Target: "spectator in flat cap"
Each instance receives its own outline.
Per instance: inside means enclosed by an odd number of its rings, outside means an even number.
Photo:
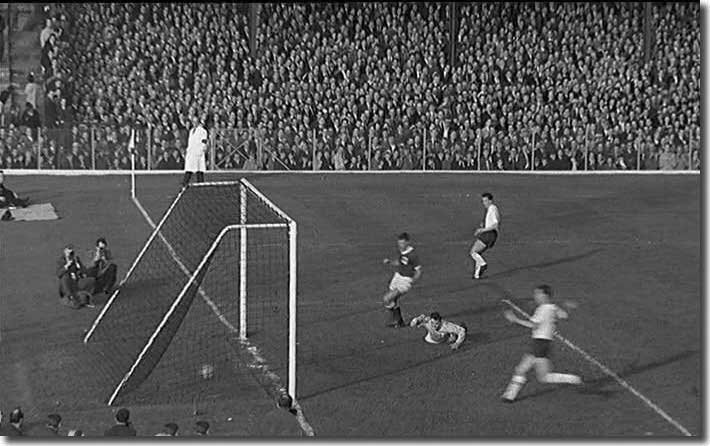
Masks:
[[[93,259],[93,266],[87,270],[87,275],[95,279],[93,294],[103,292],[109,296],[112,292],[117,279],[117,266],[113,261],[113,257],[111,251],[108,246],[107,240],[103,237],[97,239]]]
[[[20,436],[24,436],[23,426],[24,420],[24,415],[20,407],[16,407],[10,414],[9,419],[9,423],[4,425],[0,427],[0,437],[5,436],[9,437]]]
[[[209,434],[209,430],[210,426],[208,422],[204,421],[197,421],[195,425],[195,434],[198,436],[208,436]]]
[[[110,428],[105,432],[104,436],[112,436],[125,437],[136,436],[137,434],[130,420],[130,414],[129,410],[125,408],[120,408],[117,412],[115,416],[116,424]]]
[[[178,436],[178,432],[179,428],[177,424],[175,423],[168,423],[164,425],[162,430],[154,436],[168,436],[173,437]]]
[[[303,436],[303,431],[300,426],[297,419],[297,412],[293,406],[293,400],[290,395],[285,393],[280,395],[276,403],[276,407],[262,417],[257,424],[256,432],[252,432],[254,436],[269,437],[298,437]]]
[[[91,300],[91,294],[94,288],[95,279],[87,276],[87,270],[78,255],[75,251],[73,245],[69,244],[64,247],[61,257],[57,260],[56,273],[59,280],[59,291],[60,303],[74,309],[92,305]]]

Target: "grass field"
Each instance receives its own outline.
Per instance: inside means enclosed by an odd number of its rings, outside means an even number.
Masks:
[[[581,374],[588,384],[581,388],[545,386],[531,381],[516,404],[505,405],[498,399],[529,339],[529,332],[503,320],[501,299],[514,299],[529,312],[533,307],[530,295],[534,284],[549,283],[560,298],[577,300],[579,307],[559,329],[565,336],[615,372],[694,435],[702,435],[701,245],[700,176],[568,176],[417,174],[389,175],[276,175],[249,176],[250,181],[299,223],[298,379],[300,404],[317,435],[370,437],[529,436],[554,437],[681,435],[677,428],[578,354],[557,343],[552,357],[557,369]],[[88,390],[92,366],[80,339],[99,309],[70,310],[58,305],[53,267],[64,243],[73,242],[84,254],[100,234],[107,237],[124,273],[151,231],[128,195],[128,177],[8,177],[8,185],[39,202],[52,202],[62,219],[53,222],[5,223],[0,224],[0,407],[7,413],[16,403],[25,407],[29,424],[43,423],[47,413],[60,412],[67,428],[79,427],[96,436],[112,423],[112,411]],[[422,280],[401,303],[405,318],[433,311],[468,325],[470,338],[459,352],[423,343],[423,330],[385,328],[380,300],[391,274],[380,259],[394,254],[396,233],[407,230],[412,236],[425,268]],[[258,386],[245,383],[238,402],[218,402],[200,417],[211,422],[214,435],[245,435],[256,418],[273,406]],[[468,252],[473,231],[483,213],[478,194],[492,191],[502,212],[503,228],[496,247],[487,254],[488,278],[472,282]],[[131,407],[138,432],[149,436],[173,419],[186,429],[196,420],[188,406]],[[156,221],[177,192],[178,176],[138,177],[138,197]],[[238,178],[226,174],[208,179]]]

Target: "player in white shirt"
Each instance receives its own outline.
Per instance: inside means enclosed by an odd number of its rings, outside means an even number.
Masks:
[[[434,344],[440,344],[446,342],[451,343],[451,350],[457,350],[465,340],[467,328],[464,323],[458,324],[442,319],[441,315],[437,312],[432,312],[429,317],[423,314],[413,319],[410,323],[410,327],[422,327],[426,329],[427,333],[424,339],[427,343]]]
[[[200,119],[196,115],[192,117],[192,127],[189,134],[184,166],[185,172],[182,184],[184,188],[188,186],[193,173],[196,173],[196,181],[199,183],[204,181],[204,173],[206,169],[206,163],[205,158],[207,147],[207,131],[204,124],[206,116]]]
[[[476,239],[469,253],[475,264],[472,279],[479,279],[481,275],[487,268],[487,263],[481,254],[487,250],[493,247],[497,239],[501,219],[499,211],[496,204],[494,203],[492,194],[486,192],[481,195],[483,206],[487,210],[483,221],[479,228],[475,230],[474,235]]]
[[[505,316],[509,321],[532,329],[532,351],[523,355],[522,359],[516,368],[513,376],[502,397],[505,402],[513,402],[527,380],[526,376],[530,369],[535,368],[537,380],[542,383],[569,384],[582,384],[581,378],[577,375],[557,373],[551,373],[552,365],[549,358],[551,344],[555,331],[555,326],[558,319],[567,319],[568,313],[550,301],[553,292],[548,285],[541,285],[534,289],[534,300],[538,306],[530,320],[523,320],[519,318],[510,310],[505,312]]]

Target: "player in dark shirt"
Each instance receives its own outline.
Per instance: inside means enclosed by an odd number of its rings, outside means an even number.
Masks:
[[[418,256],[414,251],[414,247],[410,245],[410,237],[406,232],[399,235],[397,242],[399,254],[397,259],[393,260],[389,259],[384,259],[384,264],[389,264],[394,266],[395,272],[389,286],[389,290],[384,294],[383,299],[387,317],[386,322],[387,326],[398,328],[405,326],[399,305],[399,299],[409,291],[414,283],[420,279],[422,273],[422,269]]]

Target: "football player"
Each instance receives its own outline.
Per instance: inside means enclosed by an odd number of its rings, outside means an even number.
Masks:
[[[422,269],[420,261],[411,244],[409,235],[405,232],[400,234],[397,241],[398,251],[398,257],[395,259],[386,258],[382,263],[391,265],[395,268],[395,272],[390,282],[388,291],[384,294],[383,299],[386,312],[386,325],[390,327],[399,328],[405,325],[399,304],[399,299],[412,289],[411,288],[421,277],[422,273]]]
[[[548,285],[541,285],[535,288],[533,295],[537,307],[532,317],[528,320],[523,320],[517,317],[512,311],[508,310],[504,314],[509,321],[532,329],[532,336],[531,351],[524,354],[514,373],[512,378],[502,397],[505,402],[513,402],[527,380],[526,375],[530,369],[535,368],[538,381],[542,383],[569,384],[583,384],[579,376],[571,374],[551,373],[552,365],[549,359],[552,341],[557,320],[569,317],[566,311],[551,302],[552,290]]]

